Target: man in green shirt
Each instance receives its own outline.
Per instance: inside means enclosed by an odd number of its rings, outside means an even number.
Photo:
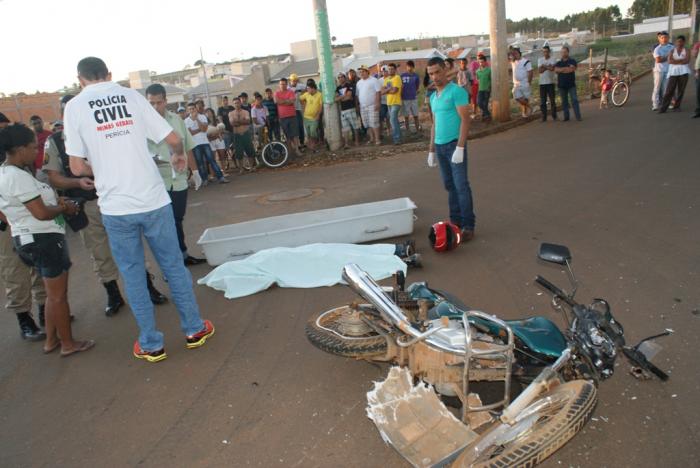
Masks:
[[[164,140],[157,144],[148,139],[148,147],[159,170],[172,203],[179,245],[182,252],[184,264],[188,266],[200,264],[206,261],[201,258],[197,258],[189,255],[185,241],[183,222],[186,211],[188,186],[187,171],[179,173],[173,171],[170,161],[170,151],[168,143]],[[196,145],[183,120],[176,114],[166,109],[167,101],[165,88],[159,84],[152,84],[146,90],[146,98],[158,113],[163,117],[182,140],[184,149],[187,154],[188,164],[192,172],[192,178],[196,190],[201,186],[202,180],[192,153],[192,150]]]
[[[478,83],[477,104],[481,111],[482,115],[482,120],[487,121],[491,120],[491,115],[489,109],[489,103],[491,88],[491,70],[488,64],[486,57],[481,53],[478,55],[479,67],[476,72]]]

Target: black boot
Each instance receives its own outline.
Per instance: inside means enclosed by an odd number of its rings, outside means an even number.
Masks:
[[[17,313],[17,318],[19,323],[20,331],[20,335],[24,340],[33,341],[40,341],[46,338],[46,336],[37,326],[29,312],[24,312],[22,313]]]
[[[421,268],[422,266],[422,258],[420,254],[416,253],[414,254],[404,258],[402,258],[402,261],[407,264],[408,267]]]
[[[155,305],[159,305],[163,304],[167,302],[167,297],[158,291],[155,287],[153,283],[153,275],[146,271],[147,285],[151,301]]]
[[[403,259],[404,258],[409,257],[415,253],[415,241],[411,239],[401,244],[395,244],[395,251],[394,255],[395,255]]]
[[[107,305],[105,309],[105,315],[109,317],[116,315],[121,307],[125,304],[125,302],[121,294],[116,280],[113,280],[103,284],[108,296],[108,300]]]

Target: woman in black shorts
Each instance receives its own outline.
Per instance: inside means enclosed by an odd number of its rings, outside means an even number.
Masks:
[[[67,356],[92,348],[95,344],[93,340],[80,341],[73,338],[71,329],[69,304],[67,298],[68,271],[71,265],[65,238],[65,221],[62,214],[73,215],[79,211],[78,205],[69,200],[58,198],[49,186],[40,182],[32,175],[33,165],[37,152],[37,145],[34,133],[23,124],[14,124],[0,131],[0,150],[6,152],[6,161],[0,168],[0,215],[10,226],[14,245],[21,259],[28,265],[36,268],[43,280],[47,294],[45,327],[46,331],[45,354],[61,348],[60,356]]]

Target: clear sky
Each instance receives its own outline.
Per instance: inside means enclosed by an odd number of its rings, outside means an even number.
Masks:
[[[91,55],[104,58],[115,79],[125,79],[130,71],[146,69],[160,73],[184,68],[198,59],[201,45],[206,62],[217,62],[238,58],[288,52],[290,42],[315,38],[311,0],[121,0],[117,2],[98,0],[0,0],[3,39],[0,54],[0,92],[9,93],[17,92],[54,91],[76,81],[75,67],[79,59]],[[488,31],[488,0],[449,0],[386,2],[371,0],[327,0],[330,28],[338,43],[351,43],[353,38],[374,35],[383,40],[424,36],[480,34]],[[526,17],[545,16],[561,18],[571,13],[617,4],[624,15],[634,0],[506,0],[507,17],[516,20]]]

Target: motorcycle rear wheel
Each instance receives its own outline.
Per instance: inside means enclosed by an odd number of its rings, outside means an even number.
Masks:
[[[346,336],[341,333],[341,319],[350,313],[350,307],[342,306],[331,310],[317,313],[310,317],[305,328],[307,339],[316,347],[326,352],[340,356],[358,358],[368,358],[387,354],[387,343],[385,337],[373,331],[355,336]]]
[[[463,467],[472,466],[481,468],[512,467],[531,467],[540,463],[568,442],[585,424],[595,407],[597,400],[597,390],[592,382],[584,380],[575,380],[561,384],[532,403],[529,408],[542,404],[546,398],[551,398],[559,404],[546,405],[510,428],[504,426],[503,443],[496,443],[483,452],[483,456],[471,464],[461,456],[454,462],[453,467]]]

